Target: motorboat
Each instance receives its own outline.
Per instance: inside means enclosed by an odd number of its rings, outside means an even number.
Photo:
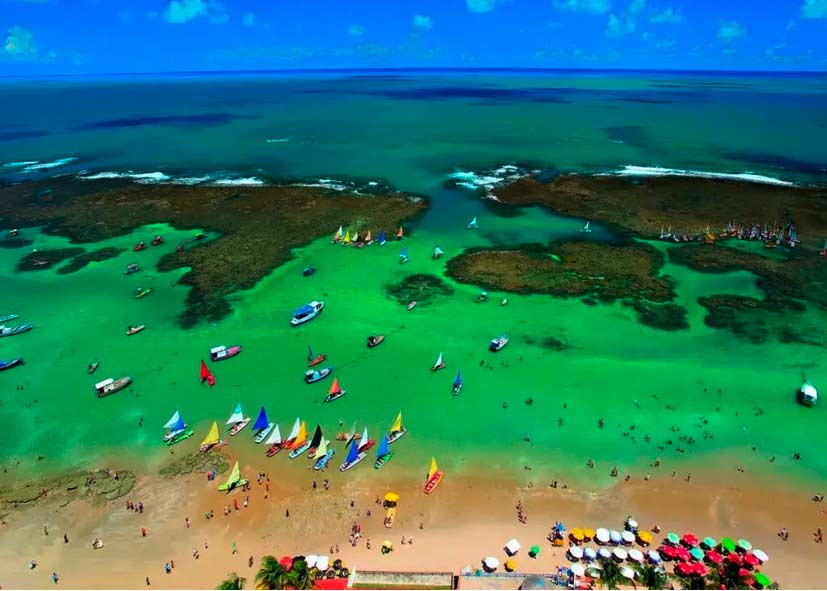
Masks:
[[[211,361],[215,362],[228,359],[235,356],[241,352],[241,346],[233,345],[235,346],[228,346],[220,345],[222,346],[217,346],[210,349],[210,355]]]
[[[297,309],[294,313],[290,321],[292,326],[297,326],[312,320],[320,314],[324,307],[324,302],[318,301],[313,301]]]
[[[497,352],[501,350],[508,344],[509,340],[506,336],[501,336],[501,337],[490,340],[489,351],[493,352]]]
[[[116,380],[111,378],[108,378],[95,384],[94,388],[99,398],[105,397],[115,393],[125,388],[131,384],[134,379],[130,376],[125,376]]]
[[[317,382],[329,376],[333,369],[333,367],[328,367],[317,370],[310,369],[305,372],[304,381],[309,384]]]

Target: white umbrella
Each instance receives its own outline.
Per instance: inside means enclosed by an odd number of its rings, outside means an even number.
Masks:
[[[656,563],[656,564],[661,562],[662,560],[660,553],[656,550],[649,550],[647,553],[648,558],[651,562]]]
[[[614,548],[613,553],[614,557],[621,561],[626,560],[627,556],[628,556],[626,551],[624,549],[620,548]]]
[[[514,538],[510,539],[505,545],[504,549],[509,555],[513,555],[517,553],[521,548],[521,544]]]
[[[621,533],[615,530],[610,530],[610,540],[612,544],[617,544],[621,543],[622,539]]]
[[[640,563],[643,562],[644,557],[642,552],[637,549],[630,549],[628,552],[628,556],[632,561]]]
[[[316,567],[320,570],[325,571],[328,569],[329,563],[329,556],[319,556],[316,563]]]
[[[585,568],[582,564],[576,563],[570,565],[570,569],[575,576],[583,576],[585,573]]]
[[[483,564],[487,569],[491,570],[495,570],[499,565],[499,561],[496,557],[490,556],[483,560]]]
[[[598,542],[603,543],[608,543],[610,540],[610,533],[607,529],[603,528],[598,528],[595,533],[595,538]]]
[[[584,549],[584,555],[585,559],[591,561],[596,559],[597,557],[597,552],[594,548],[588,547]]]
[[[600,548],[598,551],[598,555],[602,558],[606,559],[611,558],[612,554],[611,551],[605,548]]]
[[[571,556],[578,559],[583,557],[583,550],[581,547],[575,546],[571,546],[568,551]]]
[[[620,569],[620,574],[624,577],[628,579],[634,579],[635,575],[635,571],[629,567],[625,566]]]
[[[754,556],[762,563],[767,562],[769,559],[768,555],[763,551],[759,549],[754,549],[753,552]]]
[[[311,555],[313,554],[306,556],[305,561],[308,568],[308,569],[311,568],[315,567],[318,559],[318,555]]]
[[[635,539],[635,535],[630,531],[623,531],[621,534],[622,541],[626,544],[630,544],[634,543]]]

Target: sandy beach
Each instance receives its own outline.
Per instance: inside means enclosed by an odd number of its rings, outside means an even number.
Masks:
[[[263,461],[244,465],[242,472],[251,479],[251,490],[223,494],[201,474],[170,478],[148,475],[138,478],[135,488],[125,497],[101,504],[78,500],[65,506],[47,499],[19,508],[4,507],[5,523],[0,531],[0,561],[4,566],[0,584],[5,588],[34,588],[52,586],[49,576],[56,571],[62,588],[146,588],[146,576],[155,588],[213,588],[230,570],[248,578],[249,588],[263,554],[329,554],[357,570],[461,571],[466,565],[476,569],[485,555],[504,557],[502,547],[513,536],[525,546],[518,558],[518,572],[550,573],[567,563],[563,549],[554,549],[546,539],[550,527],[558,520],[570,527],[621,527],[625,517],[632,514],[644,528],[658,524],[664,531],[747,538],[772,557],[763,570],[784,588],[819,588],[827,583],[824,546],[813,542],[813,530],[827,523],[821,503],[815,503],[797,487],[753,485],[743,473],[720,473],[687,481],[680,475],[618,483],[610,489],[551,488],[546,483],[494,478],[472,478],[449,474],[433,496],[424,496],[417,474],[380,484],[366,468],[358,478],[337,478],[338,473],[307,473],[293,465],[269,475],[270,482],[255,483],[256,470],[275,467]],[[391,489],[401,495],[398,517],[391,530],[382,526],[383,511],[375,499]],[[362,537],[354,548],[347,539],[354,522],[362,526]],[[525,548],[537,544],[543,549],[537,559],[528,558]],[[384,556],[378,550],[385,539],[394,542],[394,551]],[[126,509],[127,499],[144,504],[143,514]],[[522,501],[527,524],[519,523],[515,504]],[[786,543],[775,534],[781,526],[792,532]],[[90,542],[99,536],[105,548],[93,551]],[[164,574],[164,564],[174,561],[172,574]],[[330,478],[330,490],[323,489],[323,478]],[[36,560],[39,566],[29,570],[29,560]],[[401,544],[402,538],[413,538],[413,544]],[[209,520],[204,516],[211,509],[216,516]],[[224,516],[225,505],[234,509]],[[247,567],[251,555],[255,566]],[[473,578],[464,585],[473,588]]]

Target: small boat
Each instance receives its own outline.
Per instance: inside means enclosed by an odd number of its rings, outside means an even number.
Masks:
[[[367,455],[365,451],[361,451],[358,443],[354,440],[352,440],[349,447],[348,455],[339,469],[342,472],[350,470],[364,459]]]
[[[18,357],[8,361],[0,360],[0,371],[9,369],[22,364],[23,362],[23,357]]]
[[[200,367],[200,379],[202,386],[205,381],[211,387],[215,385],[215,378],[213,374],[209,369],[204,361],[202,359]]]
[[[279,426],[276,424],[267,439],[264,443],[267,447],[266,456],[271,457],[282,450],[282,440]]]
[[[415,300],[412,300],[407,306],[407,310],[410,311],[414,309],[417,305],[419,303]]]
[[[308,346],[308,354],[307,358],[308,362],[308,367],[313,367],[325,361],[327,358],[326,354],[321,354],[314,357],[312,350],[310,346]]]
[[[157,235],[152,239],[151,244],[153,246],[157,246],[164,243],[164,240],[162,236],[158,235]]]
[[[13,238],[13,237],[17,237],[19,234],[19,229],[15,228],[8,230],[8,237]]]
[[[200,445],[199,449],[201,452],[205,452],[215,447],[226,445],[226,441],[219,438],[219,429],[216,421],[214,421],[207,435]]]
[[[179,411],[176,411],[171,418],[163,427],[166,431],[162,439],[169,447],[189,438],[194,434],[194,430],[187,425],[186,425],[181,416]]]
[[[382,439],[377,450],[376,459],[374,465],[374,469],[381,469],[392,457],[393,453],[390,451],[388,437],[386,434]]]
[[[486,291],[482,291],[474,299],[475,303],[482,303],[487,301],[488,299],[488,295]]]
[[[126,331],[126,335],[129,336],[136,334],[140,332],[146,328],[146,325],[138,325],[136,326],[129,326]]]
[[[408,432],[402,423],[402,415],[401,410],[391,427],[387,436],[388,444],[392,444],[398,440]]]
[[[127,266],[124,271],[124,275],[129,275],[138,272],[140,269],[138,265],[134,263],[128,265]]]
[[[217,487],[219,491],[225,491],[228,493],[237,488],[243,487],[247,484],[247,480],[242,478],[240,474],[240,466],[237,460],[228,479]]]
[[[334,401],[340,398],[345,395],[347,391],[342,389],[339,383],[338,378],[334,378],[334,380],[329,390],[328,394],[324,400],[325,403]]]
[[[91,375],[92,374],[96,371],[100,364],[100,360],[96,360],[94,361],[88,365],[87,369],[87,373]]]
[[[30,330],[33,328],[33,324],[27,323],[13,327],[0,326],[0,337],[6,337],[21,334]]]
[[[143,250],[147,248],[146,244],[142,241],[138,242],[133,248],[133,252],[138,252]]]
[[[456,396],[461,392],[463,386],[463,382],[461,377],[461,373],[459,370],[453,383],[452,392],[453,395]]]
[[[438,469],[438,467],[435,458],[432,457],[432,459],[425,485],[424,486],[424,494],[431,494],[436,488],[442,480],[444,476],[444,472]]]
[[[309,266],[311,267],[305,267],[302,272],[303,277],[308,277],[314,274],[316,271],[315,267]]]
[[[501,307],[502,306],[506,306],[508,303],[508,299],[504,297],[500,302]]]
[[[210,349],[210,355],[211,361],[215,362],[228,359],[237,355],[242,351],[241,346],[229,346],[220,345],[222,346],[217,346]]]
[[[467,229],[476,229],[479,227],[476,216],[467,224]]]
[[[367,344],[366,342],[368,348],[373,348],[381,344],[385,339],[384,335],[380,335],[376,336],[371,336],[367,337]]]
[[[307,433],[305,421],[302,421],[300,426],[299,433],[290,447],[291,450],[289,454],[290,459],[294,459],[309,449],[310,443],[307,439]]]
[[[130,376],[125,376],[116,380],[109,378],[95,384],[94,388],[98,398],[106,397],[119,391],[125,388],[131,384],[134,379]]]
[[[145,288],[137,287],[134,292],[134,298],[139,299],[145,297],[153,292],[153,288]]]
[[[371,245],[373,242],[372,235],[370,230],[368,230],[365,237],[364,236],[364,241],[365,245]]]
[[[258,444],[263,442],[275,426],[275,423],[269,422],[264,406],[261,406],[259,414],[251,429],[255,432],[254,442]]]
[[[292,429],[287,439],[281,441],[277,444],[273,443],[267,451],[267,456],[271,457],[283,449],[291,449],[298,438],[299,434],[302,430],[303,422],[297,417]]]
[[[365,452],[370,449],[375,445],[375,440],[370,438],[368,433],[368,429],[366,425],[361,436],[356,433],[352,439],[359,441],[359,452]]]
[[[431,371],[437,371],[446,367],[446,364],[444,363],[443,356],[442,352],[440,352],[436,361],[433,366],[432,365]]]
[[[398,240],[402,240],[404,236],[404,232],[402,226],[400,226],[397,231],[396,234],[397,241]]]
[[[489,346],[489,351],[493,352],[497,352],[504,348],[508,344],[509,340],[505,335],[491,340]]]
[[[440,258],[444,255],[444,251],[438,246],[436,246],[433,253],[432,258],[433,259],[435,260]]]
[[[324,438],[315,454],[316,460],[312,468],[317,471],[324,470],[327,466],[330,460],[335,453],[335,449],[328,447],[329,441]]]
[[[290,322],[292,326],[297,326],[311,320],[319,315],[323,309],[325,303],[318,301],[313,301],[296,310],[293,315]]]
[[[377,237],[377,241],[380,246],[382,246],[386,243],[386,239],[385,235],[384,230],[380,230],[380,231]]]
[[[323,435],[321,427],[317,424],[313,437],[311,438],[307,453],[310,459],[314,458],[319,447],[323,439]]]
[[[817,390],[809,381],[805,380],[801,386],[798,393],[798,399],[799,403],[805,406],[814,406],[817,402],[818,398],[818,394]]]
[[[233,413],[226,422],[227,425],[231,425],[229,433],[231,436],[235,436],[249,424],[251,420],[249,417],[245,417],[243,414],[242,408],[240,403],[238,403]]]
[[[349,245],[351,241],[349,230],[347,230],[343,239],[342,242],[343,245]]]
[[[7,321],[13,320],[19,317],[19,315],[15,314],[8,314],[6,315],[0,316],[0,323],[9,322]]]
[[[586,233],[590,233],[591,231],[590,226],[590,222],[588,219],[585,224],[580,230],[580,232]]]
[[[341,225],[338,230],[334,233],[332,241],[335,243],[341,242],[343,238],[343,228]]]
[[[319,370],[314,370],[310,369],[306,371],[304,375],[304,379],[307,384],[315,383],[325,378],[331,374],[333,367],[327,367]]]
[[[400,264],[404,264],[408,262],[409,260],[407,250],[407,248],[403,248],[399,256],[399,262]]]

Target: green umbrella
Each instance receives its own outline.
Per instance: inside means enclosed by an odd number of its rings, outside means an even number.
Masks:
[[[690,551],[690,555],[696,560],[702,560],[704,556],[704,552],[699,548],[695,547],[697,548],[692,548]]]
[[[679,536],[675,533],[673,532],[669,532],[666,537],[667,541],[668,541],[672,544],[676,545],[678,544],[680,540]]]
[[[752,544],[748,541],[744,539],[739,539],[737,543],[737,546],[745,551],[748,551],[752,549]]]
[[[536,556],[540,554],[540,547],[536,545],[535,545],[530,548],[530,553],[532,556]]]
[[[756,572],[754,577],[756,583],[762,587],[768,587],[771,583],[770,579],[762,572]]]
[[[732,539],[728,537],[724,537],[721,541],[721,547],[728,552],[735,552],[735,543]]]
[[[711,549],[718,545],[715,539],[711,537],[705,537],[703,540],[703,545],[708,548]]]

